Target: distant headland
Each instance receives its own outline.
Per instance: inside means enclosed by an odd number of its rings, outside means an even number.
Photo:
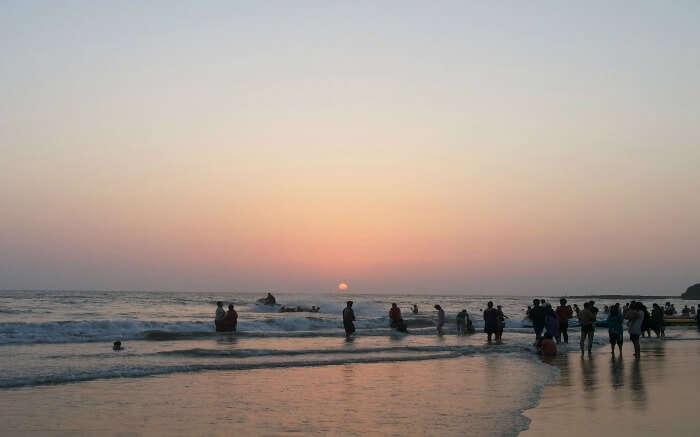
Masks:
[[[685,293],[684,293],[680,296],[684,299],[700,300],[700,283],[696,283],[688,288]]]

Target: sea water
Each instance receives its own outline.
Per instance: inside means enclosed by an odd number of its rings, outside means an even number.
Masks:
[[[279,294],[277,307],[257,304],[258,295],[215,293],[11,291],[0,293],[0,396],[13,390],[47,390],[40,396],[49,400],[53,392],[59,399],[78,382],[85,384],[114,381],[129,384],[158,384],[157,376],[170,375],[234,375],[239,380],[251,380],[250,385],[265,385],[255,393],[237,393],[237,402],[265,402],[260,393],[266,393],[269,403],[280,402],[285,396],[267,392],[280,381],[295,384],[294,378],[330,379],[313,390],[336,390],[332,377],[338,366],[358,369],[360,384],[369,384],[364,393],[377,388],[367,381],[387,379],[387,371],[399,365],[415,390],[430,390],[434,383],[442,390],[466,385],[462,377],[475,369],[488,378],[478,381],[483,396],[496,400],[476,408],[486,434],[498,427],[499,433],[510,435],[524,428],[528,420],[518,413],[535,405],[542,388],[557,377],[557,368],[545,364],[534,352],[532,330],[523,319],[531,297],[340,295],[306,295]],[[502,306],[507,318],[503,345],[486,343],[481,313],[489,299]],[[239,314],[238,333],[215,333],[213,319],[217,300],[235,304]],[[347,299],[354,300],[357,332],[353,339],[345,340],[341,314]],[[456,336],[455,313],[467,308],[478,332],[474,335]],[[389,329],[388,311],[392,301],[398,304],[409,327],[407,335]],[[445,335],[436,336],[434,304],[440,304],[448,314]],[[320,306],[320,312],[279,313],[280,305],[309,307]],[[401,389],[387,392],[379,390],[375,396],[402,399]],[[559,346],[564,350],[576,350],[578,337],[574,327],[571,346]],[[447,404],[462,402],[460,394],[451,393]],[[113,341],[122,341],[124,350],[112,351]],[[306,396],[304,385],[297,387],[296,397]],[[598,334],[596,342],[604,345],[607,336]],[[599,309],[614,302],[598,300]],[[406,391],[403,402],[410,402],[413,395]],[[419,314],[409,312],[414,303],[419,307]],[[679,310],[686,302],[672,299]],[[417,402],[415,415],[424,409]],[[435,374],[436,365],[446,373]],[[505,417],[489,423],[505,411]],[[334,399],[342,403],[345,394]],[[570,298],[570,304],[583,302]]]

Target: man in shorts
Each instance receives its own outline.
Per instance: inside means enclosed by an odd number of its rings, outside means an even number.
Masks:
[[[589,355],[591,354],[593,339],[595,331],[596,314],[591,309],[592,304],[589,302],[584,303],[584,309],[579,314],[579,319],[581,327],[581,337],[580,342],[581,354],[584,355],[584,347],[587,338],[587,348]]]

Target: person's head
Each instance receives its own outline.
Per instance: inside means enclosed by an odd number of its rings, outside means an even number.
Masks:
[[[591,304],[590,302],[585,302],[584,305],[584,309],[586,309],[590,308]]]
[[[494,302],[490,301],[487,303],[487,307],[489,308],[493,308],[493,303]]]
[[[393,303],[391,304],[392,308],[396,308],[397,306],[397,304],[395,303]]]
[[[462,313],[467,313],[467,310],[466,309],[462,309]]]
[[[497,309],[500,310],[502,310],[502,306],[501,305],[497,305]]]
[[[416,308],[417,308],[417,304],[413,304],[413,307]]]
[[[538,299],[534,299],[533,301],[533,305],[535,306],[539,306],[540,304],[540,300]]]
[[[349,308],[353,306],[353,301],[347,301],[347,307],[349,307]]]
[[[440,305],[439,304],[435,304],[437,305],[434,305],[434,307],[436,310],[440,310],[442,309]]]
[[[234,305],[233,304],[229,304],[228,307],[229,310],[233,310],[234,309]]]
[[[271,292],[268,292],[267,296],[268,294],[268,298],[269,297],[273,296],[271,294]]]
[[[563,306],[564,305],[566,305],[567,301],[565,298],[561,298],[560,300],[560,304]]]
[[[610,310],[610,315],[615,316],[617,316],[619,313],[619,304],[616,303],[616,304],[611,307]]]
[[[223,303],[222,301],[218,301],[217,304],[218,307],[223,307]]]
[[[592,300],[588,302],[591,304],[589,305],[594,306],[595,305],[595,301]]]

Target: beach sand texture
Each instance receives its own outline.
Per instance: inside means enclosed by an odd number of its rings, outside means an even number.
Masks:
[[[524,413],[533,420],[529,429],[520,436],[534,436],[558,434],[570,436],[620,435],[639,436],[696,436],[700,434],[698,427],[698,401],[700,397],[700,342],[689,333],[689,337],[676,340],[642,339],[642,355],[640,360],[634,360],[632,344],[625,339],[622,358],[616,353],[616,358],[612,360],[609,347],[601,347],[594,351],[593,356],[581,358],[579,353],[562,354],[551,362],[562,372],[555,383],[546,387],[541,400],[537,407]]]

